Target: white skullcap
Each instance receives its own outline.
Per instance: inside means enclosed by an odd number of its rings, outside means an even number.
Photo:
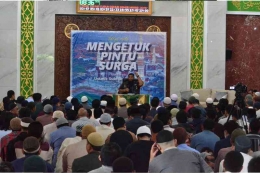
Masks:
[[[68,102],[72,102],[71,101],[73,97],[72,96],[68,96],[67,98]]]
[[[82,96],[81,99],[82,104],[83,103],[88,101],[88,97],[86,96]]]
[[[260,92],[256,92],[255,94],[256,96],[260,96]]]
[[[198,101],[199,99],[199,94],[198,93],[195,93],[191,95],[194,96]]]
[[[176,94],[172,94],[170,98],[172,99],[170,100],[177,101],[178,100],[178,96]]]
[[[103,100],[102,100],[100,105],[103,106],[107,106],[107,101]]]
[[[165,97],[163,101],[163,103],[167,104],[171,104],[171,98],[169,97]]]
[[[207,98],[206,101],[206,103],[211,104],[213,103],[213,99],[211,98]]]

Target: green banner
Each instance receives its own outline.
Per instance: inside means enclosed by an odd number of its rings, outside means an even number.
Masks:
[[[116,106],[120,107],[119,106],[119,102],[118,102],[120,98],[125,98],[127,102],[127,107],[130,107],[131,106],[130,102],[132,101],[130,100],[137,100],[137,101],[139,104],[150,103],[150,95],[143,94],[135,95],[121,94],[117,94],[119,95],[113,95],[114,101],[115,99]]]
[[[24,0],[22,1],[21,2],[21,46],[20,50],[21,54],[20,65],[20,95],[25,96],[26,98],[30,96],[33,92],[33,80],[34,60],[34,1],[28,1]]]
[[[230,1],[226,2],[228,3],[227,5],[228,11],[235,12],[260,12],[260,1],[255,1],[251,0],[245,1],[236,1],[232,0],[234,1]]]
[[[192,11],[191,32],[191,54],[190,75],[190,88],[193,89],[199,89],[203,88],[203,43],[204,23],[204,1],[192,1]]]

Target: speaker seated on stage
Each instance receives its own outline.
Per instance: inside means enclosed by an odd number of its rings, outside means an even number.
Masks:
[[[137,78],[137,79],[134,78],[134,74],[132,73],[128,74],[128,78],[127,79],[123,79],[121,86],[119,88],[119,92],[117,93],[122,94],[126,94],[130,93],[135,94],[140,94],[140,89],[143,85],[144,83],[136,71],[135,74]]]

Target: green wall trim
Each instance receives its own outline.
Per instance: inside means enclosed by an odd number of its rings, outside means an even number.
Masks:
[[[227,5],[228,11],[235,12],[260,12],[260,1],[251,0],[243,1],[231,0],[233,1],[227,1]]]
[[[21,0],[21,32],[20,63],[20,95],[25,96],[26,98],[30,96],[33,92],[33,83],[34,63],[34,1]]]
[[[190,75],[190,88],[193,89],[199,89],[203,88],[203,44],[204,24],[204,1],[192,1],[192,5],[191,24],[191,54]]]

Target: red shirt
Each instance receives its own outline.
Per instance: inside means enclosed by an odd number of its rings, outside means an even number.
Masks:
[[[187,106],[185,110],[185,111],[187,114],[189,110],[194,107],[192,104],[191,104],[187,105]]]
[[[1,138],[1,143],[0,141],[1,145],[1,154],[0,154],[3,161],[6,161],[6,158],[5,157],[7,153],[7,148],[6,148],[9,142],[15,138],[19,135],[21,131],[14,131],[9,134]]]
[[[37,117],[39,117],[45,114],[43,111],[39,113]]]

